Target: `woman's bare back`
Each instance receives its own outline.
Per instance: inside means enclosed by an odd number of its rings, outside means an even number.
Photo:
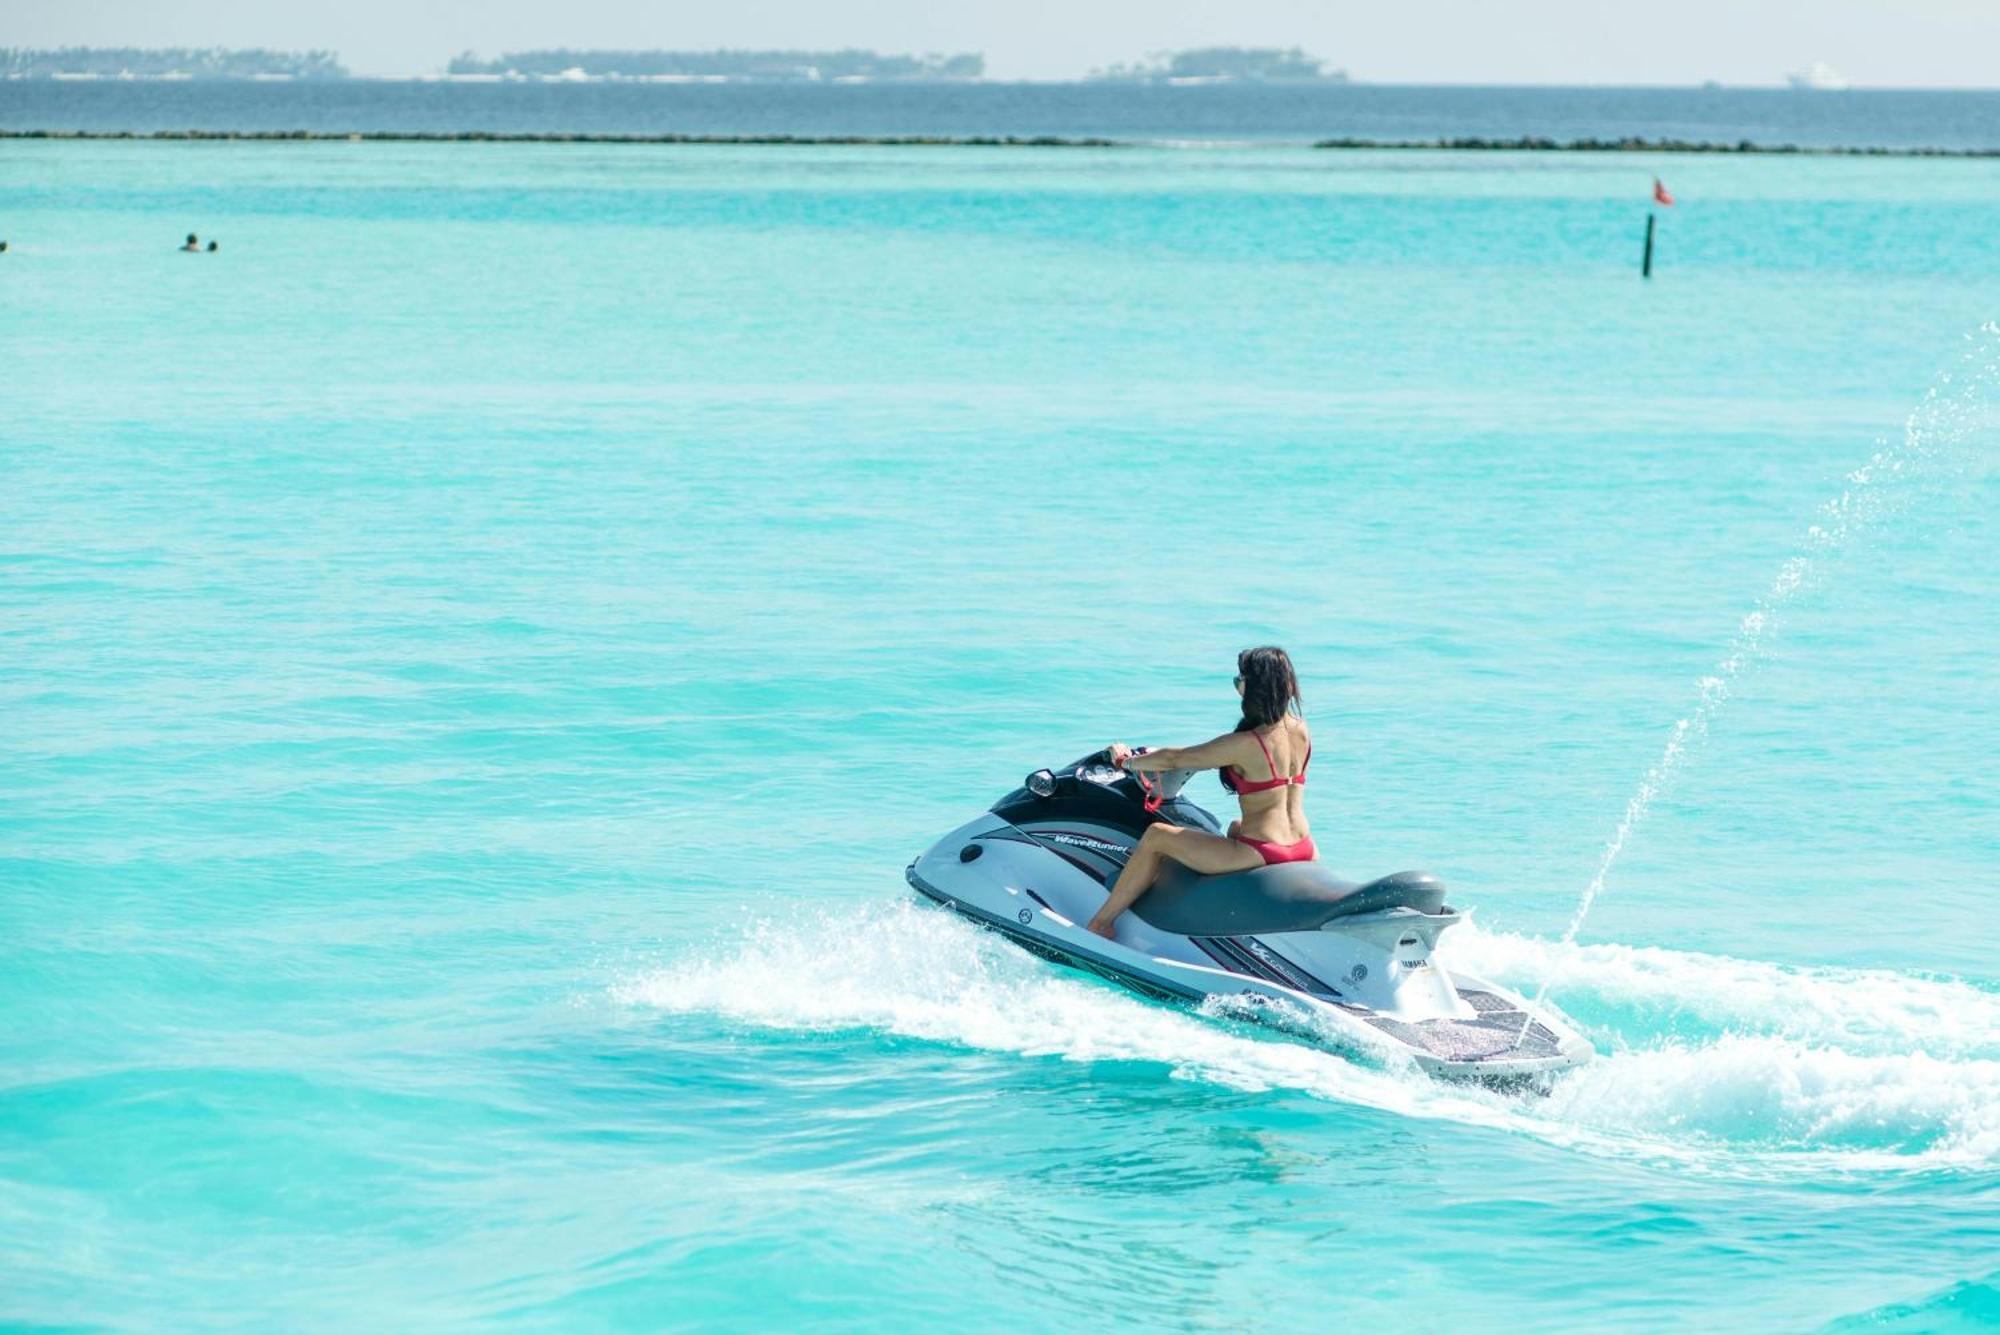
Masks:
[[[1263,733],[1242,733],[1244,757],[1232,766],[1240,776],[1252,783],[1302,775],[1311,752],[1310,730],[1302,719],[1288,715]],[[1245,837],[1271,843],[1289,844],[1310,836],[1304,813],[1302,784],[1292,783],[1279,787],[1239,794],[1242,817],[1233,829]],[[1271,772],[1266,772],[1265,747],[1269,752]]]

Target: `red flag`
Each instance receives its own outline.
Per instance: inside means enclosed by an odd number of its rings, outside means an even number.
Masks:
[[[1668,191],[1659,178],[1655,177],[1653,183],[1653,199],[1661,206],[1672,206],[1675,202],[1673,197]]]

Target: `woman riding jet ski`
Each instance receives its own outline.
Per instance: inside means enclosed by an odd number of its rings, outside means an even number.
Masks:
[[[1226,839],[1202,829],[1157,822],[1147,825],[1105,903],[1087,926],[1092,932],[1114,941],[1114,921],[1155,883],[1164,859],[1206,875],[1245,871],[1264,865],[1315,861],[1317,854],[1304,817],[1302,791],[1311,757],[1311,736],[1300,711],[1301,697],[1292,663],[1283,649],[1270,645],[1241,652],[1234,684],[1243,706],[1237,729],[1194,747],[1161,749],[1139,754],[1116,742],[1107,751],[1111,765],[1142,775],[1216,768],[1223,783],[1238,796],[1243,818],[1230,824]],[[1268,777],[1250,777],[1260,767]]]
[[[1200,1001],[1210,996],[1279,1004],[1269,1012],[1345,1045],[1407,1059],[1435,1075],[1505,1082],[1532,1080],[1589,1060],[1591,1045],[1553,1011],[1533,1012],[1520,996],[1475,978],[1450,975],[1431,957],[1437,938],[1463,916],[1445,904],[1442,884],[1424,872],[1405,872],[1362,884],[1340,881],[1319,862],[1301,808],[1311,745],[1290,660],[1281,649],[1264,646],[1239,655],[1236,683],[1244,708],[1237,730],[1195,747],[1138,752],[1116,745],[1060,769],[1039,769],[987,813],[952,832],[911,864],[906,876],[917,891],[1049,958],[1095,972],[1152,996]],[[1179,794],[1192,773],[1214,766],[1240,798],[1243,816],[1224,832],[1214,817]]]

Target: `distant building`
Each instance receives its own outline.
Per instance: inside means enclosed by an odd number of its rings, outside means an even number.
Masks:
[[[1346,82],[1349,75],[1343,70],[1328,70],[1324,61],[1297,48],[1210,47],[1171,53],[1155,53],[1134,64],[1113,66],[1091,72],[1089,79],[1101,81],[1164,83],[1249,82],[1261,83]]]
[[[234,50],[219,48],[102,48],[73,47],[56,49],[0,48],[0,79],[341,79],[349,76],[332,51],[281,52],[266,49]]]
[[[458,78],[585,79],[678,81],[831,82],[968,81],[982,77],[985,65],[981,54],[886,55],[855,49],[832,51],[770,51],[724,50],[705,52],[589,50],[552,49],[507,53],[488,61],[469,51],[451,60],[446,74]]]

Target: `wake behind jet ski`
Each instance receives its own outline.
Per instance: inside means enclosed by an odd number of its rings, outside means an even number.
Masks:
[[[1037,770],[989,810],[944,837],[907,867],[907,880],[918,892],[1047,958],[1093,972],[1150,996],[1196,1002],[1213,997],[1285,1003],[1309,1026],[1362,1050],[1401,1052],[1432,1075],[1506,1083],[1535,1080],[1590,1060],[1591,1044],[1551,1011],[1534,1011],[1519,995],[1481,979],[1449,972],[1432,957],[1437,939],[1465,916],[1446,904],[1443,884],[1424,872],[1403,872],[1359,884],[1342,880],[1317,861],[1286,862],[1206,877],[1169,862],[1157,883],[1117,923],[1112,941],[1085,930],[1148,824],[1163,820],[1220,834],[1215,817],[1180,794],[1190,770],[1139,777],[1113,767],[1103,751],[1062,767]]]

